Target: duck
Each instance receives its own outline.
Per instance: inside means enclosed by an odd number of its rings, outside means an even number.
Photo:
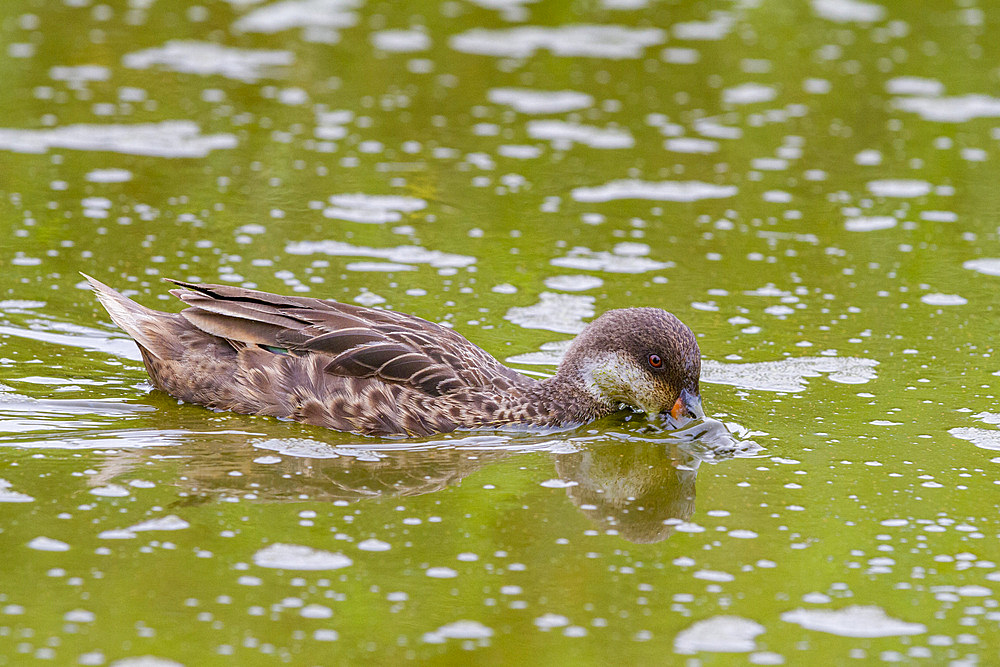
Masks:
[[[168,291],[187,307],[175,314],[145,307],[91,276],[83,274],[113,322],[135,341],[154,387],[180,400],[217,410],[276,417],[367,436],[425,436],[461,430],[541,430],[577,427],[628,408],[673,425],[703,417],[699,385],[701,357],[695,334],[674,315],[660,308],[642,307],[608,310],[586,326],[571,343],[554,376],[539,380],[514,371],[450,328],[409,314],[309,297],[279,295],[231,285],[204,284],[165,279],[176,286]]]

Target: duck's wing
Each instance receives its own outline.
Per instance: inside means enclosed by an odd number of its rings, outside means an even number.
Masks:
[[[410,315],[312,298],[284,296],[232,286],[197,284],[169,280],[182,288],[170,291],[190,307],[179,313],[193,325],[205,332],[231,341],[235,346],[256,345],[277,353],[325,355],[329,360],[324,371],[334,376],[377,378],[383,381],[408,385],[430,395],[440,395],[466,388],[488,388],[503,389],[529,382],[528,378],[504,366],[483,350],[448,328]]]

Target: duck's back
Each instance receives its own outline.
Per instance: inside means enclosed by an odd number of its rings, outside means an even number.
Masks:
[[[500,364],[492,356],[448,328],[409,315],[310,298],[282,296],[237,287],[174,282],[181,287],[171,292],[190,307],[175,315],[147,309],[97,281],[89,279],[113,320],[137,341],[154,384],[177,398],[219,409],[289,418],[340,430],[369,434],[425,434],[486,425],[503,416],[505,397],[529,389],[536,382]]]

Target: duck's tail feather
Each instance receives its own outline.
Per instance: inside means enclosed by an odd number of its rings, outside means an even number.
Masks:
[[[111,287],[88,275],[81,273],[90,284],[99,300],[110,316],[113,322],[132,337],[143,351],[157,358],[162,358],[162,353],[159,349],[161,344],[157,342],[160,336],[151,336],[150,332],[155,331],[165,314],[148,308],[126,297]]]

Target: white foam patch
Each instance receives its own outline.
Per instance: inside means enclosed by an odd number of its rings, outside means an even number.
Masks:
[[[494,631],[490,628],[477,621],[467,620],[461,620],[442,626],[435,630],[424,634],[422,640],[426,643],[442,643],[448,639],[473,640],[484,640],[493,636]]]
[[[354,26],[359,18],[353,10],[358,8],[362,4],[361,0],[284,0],[254,10],[237,19],[232,26],[234,32],[250,32],[271,34],[297,28],[303,28],[303,38],[307,41],[325,43],[334,43],[340,39],[337,30]]]
[[[996,425],[1000,424],[1000,413],[981,412],[976,414],[972,415],[972,417],[985,423],[990,424]]]
[[[101,497],[127,497],[131,494],[128,489],[120,485],[114,484],[110,484],[95,488],[90,490],[91,494]]]
[[[674,642],[674,652],[681,654],[691,654],[702,652],[743,653],[757,649],[755,638],[766,630],[764,626],[752,620],[737,616],[723,615],[696,622],[676,635]]]
[[[894,106],[901,110],[915,113],[925,120],[939,122],[961,123],[978,118],[995,118],[1000,117],[1000,99],[982,94],[970,94],[965,96],[945,97],[928,97],[924,96],[900,97],[893,100]]]
[[[76,66],[54,66],[49,69],[49,77],[54,80],[75,83],[83,83],[93,81],[106,81],[110,79],[111,75],[111,70],[106,67],[98,65],[80,65]]]
[[[0,128],[0,150],[8,150],[21,153],[44,153],[53,148],[87,151],[101,151],[158,157],[185,158],[205,157],[214,150],[235,148],[238,142],[235,135],[224,133],[209,135],[201,135],[197,124],[186,119],[151,123],[126,125],[112,124],[105,125],[91,124],[70,125],[48,129],[30,130],[7,128]]]
[[[325,443],[310,439],[294,438],[282,438],[280,439],[269,439],[256,441],[251,444],[257,448],[276,452],[280,454],[301,458],[310,458],[323,459],[340,457],[335,448]]]
[[[714,41],[721,40],[729,34],[735,25],[736,21],[733,15],[724,11],[712,11],[710,21],[700,21],[680,22],[673,24],[672,30],[675,37],[682,40],[705,41]]]
[[[122,62],[125,67],[136,69],[148,69],[158,66],[171,71],[203,75],[218,75],[228,78],[253,83],[267,76],[269,69],[293,64],[295,59],[292,51],[227,47],[216,43],[187,40],[170,40],[163,45],[124,55]]]
[[[889,229],[895,227],[898,223],[895,217],[888,216],[864,216],[860,217],[855,217],[845,220],[844,226],[847,231],[858,232],[868,232]]]
[[[614,252],[600,251],[593,251],[585,247],[575,247],[569,250],[566,256],[549,260],[553,266],[589,271],[601,271],[609,273],[631,273],[635,274],[666,269],[672,267],[671,263],[662,262],[638,255],[621,252],[616,245]]]
[[[312,548],[307,546],[279,543],[275,543],[256,552],[253,557],[253,562],[260,567],[294,570],[333,570],[350,566],[354,563],[350,558],[342,554]]]
[[[514,355],[506,358],[507,363],[512,363],[530,365],[543,365],[558,366],[572,342],[571,340],[565,340],[545,343],[541,345],[540,351]]]
[[[920,300],[926,304],[936,306],[947,306],[964,305],[968,303],[967,299],[959,295],[953,294],[933,293],[929,293],[922,296]]]
[[[427,202],[420,198],[392,195],[369,195],[361,193],[333,195],[329,199],[331,206],[323,210],[324,217],[362,223],[379,224],[398,221],[402,219],[402,213],[411,213],[426,208]]]
[[[594,98],[588,94],[571,90],[547,91],[519,88],[493,88],[487,92],[487,99],[492,103],[508,106],[521,113],[530,114],[550,114],[563,113],[588,108],[594,105]]]
[[[868,182],[866,186],[871,193],[877,196],[895,198],[912,198],[925,196],[932,191],[932,185],[927,181],[912,179],[886,179],[884,180],[877,180]]]
[[[703,360],[701,379],[705,382],[736,386],[744,389],[793,393],[803,391],[807,385],[806,378],[820,377],[824,375],[831,381],[846,384],[864,384],[876,378],[875,368],[879,362],[870,359],[849,357],[802,357],[783,359],[779,361],[729,364],[710,360]]]
[[[726,198],[737,195],[738,187],[730,185],[718,185],[697,181],[665,181],[655,182],[632,179],[618,179],[599,186],[574,188],[571,192],[571,197],[578,202],[605,202],[626,199],[639,199],[661,201],[690,202],[707,199]]]
[[[374,47],[382,51],[396,53],[408,53],[424,51],[431,47],[431,39],[427,34],[418,30],[383,30],[370,34],[370,40]]]
[[[858,0],[812,0],[811,4],[814,12],[820,17],[827,20],[839,23],[857,22],[862,23],[872,23],[882,21],[886,15],[886,10],[883,6]]]
[[[0,478],[0,503],[21,503],[32,502],[35,500],[32,496],[12,490],[13,484],[7,480]]]
[[[899,76],[886,81],[885,88],[888,93],[895,95],[912,96],[935,97],[942,95],[945,89],[944,84],[939,80],[913,76]]]
[[[851,606],[838,610],[805,609],[801,608],[786,612],[780,616],[783,621],[795,624],[807,629],[845,637],[871,638],[923,634],[926,630],[926,626],[919,623],[911,623],[889,617],[882,609],[876,606]]]
[[[979,448],[994,451],[1000,451],[1000,431],[985,429],[965,427],[951,428],[948,433],[954,437],[968,441]]]
[[[365,551],[378,552],[390,550],[392,546],[388,543],[374,538],[369,538],[357,544],[358,549]]]
[[[498,147],[498,154],[504,157],[515,159],[531,159],[539,157],[543,150],[537,146],[531,145],[502,145]]]
[[[119,183],[131,181],[133,177],[133,173],[127,169],[109,168],[107,169],[96,169],[89,172],[84,176],[86,181],[96,183]]]
[[[388,272],[411,271],[417,270],[416,266],[389,262],[352,262],[345,265],[345,269],[350,271],[367,272]]]
[[[576,142],[593,148],[614,149],[629,148],[633,147],[635,142],[633,137],[627,129],[611,127],[600,127],[580,124],[557,120],[536,120],[528,122],[526,130],[529,136],[536,139],[549,140],[557,149],[568,149]]]
[[[190,523],[175,515],[168,515],[166,516],[148,520],[131,526],[127,530],[134,532],[155,531],[173,531],[186,529],[190,527]]]
[[[744,104],[752,104],[766,102],[773,100],[777,95],[777,90],[772,86],[754,83],[746,83],[722,90],[722,99],[725,104],[741,105]]]
[[[355,257],[374,257],[404,264],[427,264],[436,268],[463,268],[477,262],[474,257],[427,249],[417,246],[401,246],[386,248],[376,248],[361,246],[356,246],[343,242],[331,240],[321,241],[299,241],[286,244],[285,252],[295,255],[324,254],[332,256]]]
[[[532,56],[539,50],[546,49],[556,56],[605,58],[610,59],[639,59],[647,47],[662,43],[666,38],[666,32],[655,28],[632,28],[614,25],[565,25],[557,27],[526,26],[508,29],[490,30],[477,28],[452,36],[448,43],[454,50],[467,53],[502,57],[525,58]]]
[[[503,318],[525,328],[542,329],[562,333],[579,333],[587,326],[583,319],[594,316],[594,297],[544,292],[539,295],[539,302],[531,306],[510,308]]]
[[[676,137],[664,141],[664,149],[674,152],[692,154],[708,154],[717,152],[719,149],[719,143],[713,140],[691,137]]]
[[[58,552],[67,551],[71,548],[69,544],[55,539],[43,536],[39,536],[31,540],[27,545],[30,548],[36,550]]]
[[[963,263],[963,268],[975,271],[986,275],[995,276],[1000,276],[1000,258],[981,258],[979,259],[969,260]]]
[[[604,281],[596,276],[584,275],[561,275],[559,276],[553,276],[545,279],[544,284],[547,288],[556,290],[572,292],[583,291],[597,288],[603,285]]]

